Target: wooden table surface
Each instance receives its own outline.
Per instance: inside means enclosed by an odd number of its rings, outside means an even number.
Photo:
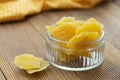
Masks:
[[[100,5],[93,9],[87,10],[75,10],[55,11],[51,11],[45,12],[29,17],[22,21],[9,23],[0,24],[0,80],[120,80],[120,4],[119,0],[115,0],[115,1],[103,4]],[[105,25],[106,36],[105,57],[104,63],[100,66],[92,70],[81,72],[73,72],[61,70],[50,65],[47,70],[30,75],[28,74],[23,70],[18,69],[14,64],[13,61],[15,57],[16,56],[23,53],[30,53],[35,55],[36,56],[44,58],[46,61],[46,45],[45,47],[46,32],[45,25],[49,25],[54,23],[64,16],[72,16],[76,18],[76,19],[80,19],[85,20],[91,17],[94,17]]]

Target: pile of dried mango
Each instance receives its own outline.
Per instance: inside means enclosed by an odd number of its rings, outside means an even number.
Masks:
[[[87,19],[89,20],[83,21],[75,20],[75,18],[71,17],[64,17],[54,25],[46,26],[47,30],[48,30],[48,34],[50,34],[54,39],[67,43],[65,44],[60,44],[59,46],[64,48],[68,50],[69,51],[62,51],[58,50],[59,54],[59,57],[61,61],[73,60],[79,57],[80,56],[89,57],[87,58],[92,58],[91,54],[87,51],[87,49],[92,48],[98,45],[96,44],[85,44],[83,43],[88,43],[93,42],[97,40],[101,37],[103,30],[103,24],[102,24],[95,19],[93,18]]]

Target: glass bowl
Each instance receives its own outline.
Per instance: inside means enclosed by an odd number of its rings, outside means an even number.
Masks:
[[[83,71],[92,69],[100,65],[104,60],[104,48],[105,44],[104,37],[104,32],[103,30],[101,37],[98,39],[92,42],[83,42],[72,44],[73,45],[78,49],[70,49],[66,46],[67,44],[67,42],[58,40],[53,37],[48,33],[47,32],[46,44],[47,50],[46,48],[47,52],[47,58],[50,63],[54,66],[61,69],[65,70],[74,71]]]

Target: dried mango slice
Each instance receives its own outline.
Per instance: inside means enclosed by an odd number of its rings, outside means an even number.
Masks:
[[[32,56],[34,55],[26,54],[21,54],[23,55],[16,56],[14,60],[14,64],[20,68],[21,69],[29,69],[40,68],[40,59],[36,57]]]
[[[99,23],[96,19],[92,18],[91,18],[86,21],[88,22],[95,22]]]
[[[50,25],[52,26],[46,26],[46,27],[49,33],[50,32],[51,33],[54,29],[55,31],[56,26]]]
[[[58,56],[60,60],[65,62],[78,59],[80,56],[91,58],[92,58],[91,54],[89,52],[79,51],[74,51],[72,52],[66,52],[68,53],[63,52],[59,52]]]
[[[80,55],[85,57],[92,58],[92,55],[88,52],[82,52],[78,54],[80,54]]]
[[[36,57],[30,54],[21,54],[23,55],[16,56],[14,60],[14,64],[20,68],[20,69],[24,69],[26,72],[30,74],[41,71],[45,69],[49,66],[49,63],[46,61],[45,61],[41,58]]]
[[[60,60],[61,61],[67,62],[68,61],[74,60],[78,58],[79,58],[80,55],[79,54],[75,54],[67,55],[67,53],[63,52],[59,52],[58,57]]]
[[[87,49],[85,48],[89,48],[87,47],[91,45],[87,44],[83,44],[79,42],[88,42],[96,40],[98,37],[98,33],[96,32],[83,32],[82,34],[74,36],[68,43],[67,46],[68,46],[70,50],[75,50],[76,52],[72,53],[74,54],[77,54],[91,58],[91,54],[87,53],[89,52],[81,52],[83,49],[85,51]],[[68,52],[67,54],[70,55],[68,54],[72,54],[70,53]],[[78,52],[79,51],[80,49],[80,52]]]
[[[88,22],[94,22],[100,25],[103,30],[104,26],[104,25],[99,22],[95,19],[93,18],[91,18],[86,21]]]
[[[96,32],[83,32],[79,35],[76,35],[70,39],[70,40],[67,45],[69,46],[69,44],[71,44],[83,42],[90,42],[96,40],[98,37],[98,33]]]
[[[98,32],[98,35],[101,36],[103,27],[102,24],[99,23],[93,19],[88,20],[85,24],[84,24],[82,28],[79,28],[76,32],[77,36],[78,35],[85,31],[92,32]]]
[[[92,58],[91,54],[89,54],[91,53],[87,51],[75,50],[72,52],[67,53],[67,55],[73,55],[84,56],[90,58]]]
[[[56,23],[58,27],[59,26],[69,22],[75,22],[75,18],[73,17],[63,17],[61,20]]]
[[[75,25],[79,26],[78,27],[78,28],[83,26],[85,23],[85,21],[75,21]]]
[[[42,58],[40,61],[40,68],[32,69],[27,69],[26,72],[30,74],[41,71],[45,69],[49,66],[49,63],[48,62],[43,60]]]
[[[63,17],[60,21],[55,24],[58,26],[58,27],[65,24],[69,24],[68,23],[75,26],[77,28],[81,27],[81,25],[82,27],[85,22],[83,21],[78,21],[74,19],[76,18],[72,17]]]
[[[76,29],[75,26],[68,23],[69,24],[65,24],[60,26],[56,28],[52,31],[50,32],[53,37],[59,40],[65,41],[69,41],[75,34],[76,33]]]

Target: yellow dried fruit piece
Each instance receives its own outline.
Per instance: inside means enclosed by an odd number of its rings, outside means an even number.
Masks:
[[[103,26],[102,26],[103,25],[97,22],[97,21],[95,21],[92,19],[92,20],[89,20],[83,25],[83,27],[81,27],[81,28],[77,29],[76,33],[78,35],[81,34],[82,32],[87,31],[87,32],[98,32],[98,35],[101,36],[102,33]],[[93,20],[93,21],[92,21]]]
[[[70,24],[65,24],[60,26],[55,28],[54,30],[50,32],[53,37],[59,40],[65,41],[69,41],[75,34],[76,30],[75,26]]]
[[[63,17],[60,21],[55,24],[58,26],[58,27],[65,24],[69,24],[73,25],[77,28],[83,26],[83,24],[86,22],[82,21],[78,21],[74,19],[76,18],[70,17]]]
[[[103,28],[104,28],[104,25],[99,22],[95,19],[93,18],[91,18],[86,21],[88,22],[94,22],[98,24]]]
[[[68,46],[70,50],[75,50],[75,52],[73,53],[71,54],[80,54],[78,55],[85,56],[91,58],[92,57],[90,53],[89,55],[89,52],[80,52],[83,50],[85,51],[87,49],[85,48],[89,48],[87,47],[91,45],[89,44],[82,44],[82,42],[90,42],[96,40],[98,37],[98,33],[96,32],[84,32],[79,35],[74,36],[72,39],[71,38],[67,45]],[[72,53],[67,52],[69,53],[67,53],[68,55]],[[80,51],[79,52],[79,50],[80,50]]]
[[[81,53],[80,54],[80,55],[85,57],[92,58],[92,55],[88,52],[83,52]]]
[[[49,63],[46,61],[45,61],[41,58],[36,57],[30,54],[21,54],[23,55],[16,56],[14,60],[14,64],[20,68],[21,69],[25,69],[23,70],[28,71],[26,72],[30,74],[41,71],[45,69],[49,66]]]
[[[84,51],[80,50],[82,51],[78,50],[74,50],[73,52],[68,52],[67,55],[71,55],[84,56],[90,58],[92,58],[91,54],[87,51]]]
[[[67,45],[69,46],[70,45],[82,42],[90,42],[96,40],[98,37],[98,33],[96,32],[83,32],[79,35],[76,35],[72,37],[69,41]]]
[[[60,60],[61,61],[65,61],[63,62],[74,60],[78,58],[79,58],[80,55],[79,54],[75,54],[67,55],[68,54],[64,52],[60,52],[58,55],[58,56]]]
[[[78,28],[83,26],[85,23],[84,21],[75,21],[75,24]]]
[[[41,71],[45,69],[49,66],[49,63],[48,62],[43,60],[44,59],[40,59],[40,68],[32,69],[27,69],[26,72],[30,74]]]
[[[65,62],[68,61],[74,60],[80,58],[78,57],[82,56],[85,57],[83,56],[90,58],[92,58],[91,54],[88,52],[82,51],[78,51],[68,52],[64,52],[60,51],[62,52],[59,51],[58,56],[60,60]]]
[[[88,22],[95,22],[99,23],[96,19],[92,18],[91,18],[86,21]]]
[[[75,22],[75,18],[73,17],[63,17],[61,20],[56,23],[58,27],[59,26],[69,22]]]
[[[51,33],[54,29],[55,31],[56,26],[50,25],[52,26],[46,26],[46,27],[49,33],[50,32]]]
[[[29,69],[40,68],[40,59],[36,57],[32,56],[34,55],[26,54],[21,54],[23,55],[16,56],[14,60],[14,64],[20,68],[21,69]]]

